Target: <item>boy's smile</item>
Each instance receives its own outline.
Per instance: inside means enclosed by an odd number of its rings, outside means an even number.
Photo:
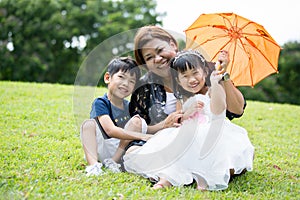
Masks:
[[[136,81],[135,73],[131,75],[130,72],[126,72],[120,71],[109,77],[108,88],[111,99],[113,95],[114,98],[123,99],[129,96],[133,91]]]

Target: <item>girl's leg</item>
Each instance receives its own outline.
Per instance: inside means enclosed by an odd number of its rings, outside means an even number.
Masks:
[[[196,179],[197,185],[197,189],[202,191],[206,191],[208,188],[207,182],[205,180],[202,176],[198,175],[195,174],[197,178]]]
[[[197,184],[197,189],[201,191],[206,191],[208,186],[207,185],[205,180],[203,179],[201,179]]]
[[[153,189],[160,189],[172,186],[172,185],[168,180],[163,177],[160,177],[159,183],[158,181],[155,185],[154,183]]]
[[[96,163],[97,163],[98,159],[97,152],[96,130],[96,124],[94,120],[93,119],[89,119],[89,120],[84,121],[81,127],[81,140],[83,147],[86,159],[88,163],[88,165],[92,165]]]

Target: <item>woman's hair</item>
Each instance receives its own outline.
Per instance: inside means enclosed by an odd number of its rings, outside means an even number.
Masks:
[[[205,78],[208,76],[209,72],[208,63],[202,55],[198,52],[194,50],[184,50],[180,52],[170,61],[171,72],[173,81],[173,87],[174,95],[178,98],[182,98],[182,96],[189,97],[193,95],[193,94],[183,89],[178,83],[178,73],[182,73],[189,69],[196,69],[200,67],[204,73]],[[209,84],[205,83],[207,84],[205,85],[211,85]],[[206,81],[207,83],[207,78]]]
[[[128,72],[129,71],[131,76],[132,75],[135,74],[136,76],[136,80],[139,80],[140,76],[141,76],[140,71],[136,62],[136,61],[129,56],[127,57],[117,57],[111,60],[107,66],[107,70],[111,76],[120,71],[124,72]]]
[[[147,44],[150,41],[154,39],[159,39],[165,41],[169,43],[170,41],[174,42],[175,45],[178,46],[176,39],[169,33],[165,30],[164,29],[157,26],[152,25],[148,25],[148,26],[141,27],[137,32],[134,39],[134,52],[135,58],[138,64],[140,65],[144,65],[145,63],[145,61],[142,54],[142,49],[146,43]]]

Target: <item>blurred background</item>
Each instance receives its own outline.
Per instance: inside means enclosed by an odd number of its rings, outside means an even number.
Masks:
[[[74,84],[78,70],[86,57],[101,43],[115,35],[150,24],[155,24],[174,31],[182,33],[201,13],[206,13],[218,11],[213,5],[202,6],[197,15],[193,12],[192,20],[184,15],[190,11],[182,6],[174,7],[177,1],[160,0],[156,1],[152,0],[61,0],[0,0],[0,80],[31,82],[41,82],[65,84]],[[275,40],[280,40],[281,50],[278,67],[279,73],[270,75],[253,87],[239,87],[246,99],[261,101],[295,104],[300,105],[300,46],[299,37],[286,40],[275,34]],[[124,46],[115,46],[113,54],[117,54],[119,47],[124,53],[124,48],[128,48],[128,52],[132,51],[132,44]],[[292,18],[285,23],[281,20],[282,25],[293,24],[296,18]],[[184,39],[179,39],[180,48],[183,49],[185,45]],[[270,9],[263,6],[255,5],[261,10]],[[226,9],[221,11],[228,11],[232,8],[223,3]],[[292,3],[286,1],[285,5],[293,7]],[[251,15],[259,17],[259,15],[253,10]],[[273,29],[262,23],[268,31]],[[238,8],[241,4],[236,1],[235,4]],[[99,87],[104,84],[100,80]],[[284,26],[279,30],[285,31]],[[271,18],[266,13],[266,18]],[[106,51],[101,56],[105,57]],[[190,1],[182,1],[186,4]],[[188,8],[194,8],[193,4]],[[179,29],[175,29],[177,23]],[[278,22],[275,26],[281,26]],[[248,19],[253,19],[246,15]],[[186,24],[184,28],[183,21]]]

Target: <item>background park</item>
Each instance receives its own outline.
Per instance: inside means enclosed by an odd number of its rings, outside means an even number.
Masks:
[[[86,165],[79,137],[79,125],[82,119],[88,117],[91,100],[107,91],[101,79],[102,71],[91,72],[96,76],[84,78],[83,65],[88,57],[99,45],[109,43],[108,47],[114,51],[103,51],[99,57],[99,67],[104,69],[107,60],[121,52],[132,52],[132,44],[120,45],[111,38],[117,35],[126,36],[122,41],[132,39],[131,33],[119,34],[150,24],[164,25],[162,20],[166,14],[156,11],[156,1],[142,0],[137,1],[129,0],[118,1],[50,0],[37,1],[33,0],[0,0],[0,143],[0,199],[251,199],[300,199],[299,173],[300,169],[299,155],[300,71],[300,42],[296,40],[283,43],[279,58],[278,67],[279,73],[272,74],[253,87],[239,87],[247,100],[247,107],[243,117],[232,121],[247,129],[250,139],[255,147],[254,170],[234,179],[227,190],[216,192],[198,192],[193,186],[168,189],[157,191],[151,189],[151,183],[147,180],[129,173],[113,174],[109,172],[99,177],[85,177],[84,170]],[[83,100],[76,97],[77,91],[88,91],[92,99]],[[179,40],[180,47],[185,48],[184,40]]]

